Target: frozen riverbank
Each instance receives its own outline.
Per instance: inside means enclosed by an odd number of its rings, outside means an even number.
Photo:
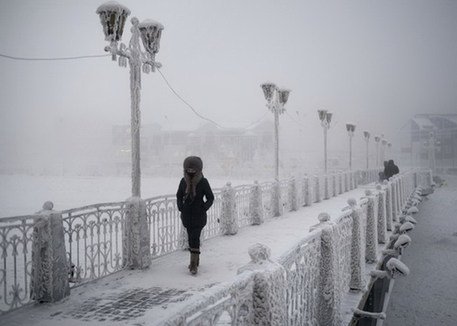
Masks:
[[[63,210],[97,203],[122,201],[130,196],[131,180],[129,176],[117,177],[87,177],[51,176],[5,175],[0,175],[0,218],[5,217],[31,214],[41,209],[44,202],[49,200],[53,202],[56,210]],[[180,179],[179,175],[172,177],[142,177],[142,197],[147,198],[155,196],[175,193]],[[253,180],[226,179],[207,176],[213,189],[221,187],[228,181],[234,185],[253,182]]]

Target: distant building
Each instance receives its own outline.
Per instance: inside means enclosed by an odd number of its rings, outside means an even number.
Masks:
[[[274,145],[273,123],[269,121],[262,121],[246,129],[233,128],[227,129],[222,129],[210,123],[204,125],[194,130],[164,130],[159,124],[143,125],[141,129],[141,152],[142,170],[153,173],[154,169],[180,166],[184,157],[191,155],[199,155],[214,168],[215,166],[222,172],[230,174],[235,169],[241,168],[250,163],[265,161],[266,157],[272,156]],[[112,127],[112,141],[115,152],[117,172],[123,174],[130,172],[130,126],[121,125]]]
[[[401,153],[403,161],[409,162],[414,166],[435,166],[438,170],[457,169],[457,114],[418,114],[413,117],[403,129],[402,136]]]

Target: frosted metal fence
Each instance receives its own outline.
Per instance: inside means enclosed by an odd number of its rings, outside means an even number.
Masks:
[[[123,268],[122,257],[123,250],[122,245],[126,208],[125,202],[116,202],[93,205],[62,211],[69,278],[71,287],[106,276]],[[14,309],[30,302],[31,250],[33,239],[33,227],[37,214],[0,219],[0,313]],[[148,224],[151,236],[151,251],[153,259],[186,247],[186,237],[177,208],[175,195],[167,195],[145,199],[147,212]],[[321,176],[308,176],[295,179],[295,189],[299,207],[305,204],[306,193],[304,183],[307,177],[310,204],[325,198],[325,178]],[[221,235],[220,221],[222,204],[221,189],[214,189],[215,200],[213,205],[208,211],[208,221],[201,238],[208,239]],[[249,213],[250,196],[252,184],[234,187],[238,225],[242,227],[251,224]],[[266,219],[272,217],[272,197],[274,182],[261,183],[263,212]],[[280,181],[280,187],[282,210],[286,212],[291,210],[291,179]],[[345,190],[344,177],[338,172],[335,177],[329,175],[329,196],[335,195],[332,191],[335,179],[337,194],[340,189]],[[364,184],[377,180],[377,170],[359,173],[359,177]],[[430,185],[431,173],[417,173],[416,179],[411,178],[410,184],[415,180],[419,184]],[[395,196],[400,196],[397,190]]]

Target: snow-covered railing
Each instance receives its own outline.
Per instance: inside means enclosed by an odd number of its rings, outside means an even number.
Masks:
[[[239,275],[231,282],[217,285],[205,291],[204,295],[202,294],[198,295],[192,303],[176,314],[171,319],[164,321],[159,321],[159,323],[169,326],[186,326],[209,325],[225,324],[226,325],[250,325],[254,317],[254,299],[253,295],[255,280],[255,273],[247,272]]]
[[[108,275],[118,270],[122,269],[122,237],[125,215],[125,205],[122,201],[118,203],[106,203],[93,205],[62,211],[62,217],[69,270],[70,287]]]
[[[31,263],[31,251],[33,239],[33,227],[37,216],[33,215],[28,215],[1,219],[0,230],[1,259],[0,268],[0,314],[9,310],[14,309],[26,304],[30,301],[30,289]]]
[[[344,295],[350,291],[364,291],[367,278],[365,263],[372,264],[380,261],[378,244],[384,244],[388,229],[389,212],[394,206],[399,208],[398,213],[406,206],[408,196],[415,190],[415,173],[408,172],[394,178],[390,181],[366,191],[366,196],[358,201],[350,198],[348,207],[344,208],[342,214],[331,221],[327,214],[322,214],[321,223],[313,227],[311,232],[274,262],[269,259],[269,249],[259,243],[255,249],[257,256],[252,255],[250,248],[251,261],[233,281],[233,286],[226,284],[216,291],[200,296],[171,319],[165,321],[167,325],[180,325],[215,324],[220,323],[242,325],[264,324],[281,325],[330,325],[341,324],[347,317],[342,314]],[[306,202],[307,183],[312,178],[304,177],[302,186],[304,190],[301,195],[302,203]],[[244,280],[249,280],[251,286],[239,290],[238,284]],[[232,292],[229,300],[227,288],[243,291],[237,294]],[[228,300],[234,309],[229,311]],[[243,302],[248,303],[243,309]],[[274,308],[275,312],[267,310]],[[237,302],[238,296],[242,301]]]
[[[321,231],[319,230],[311,233],[290,250],[281,256],[277,261],[284,267],[286,274],[286,304],[288,313],[287,316],[288,325],[318,325],[318,295],[320,278],[321,250]]]
[[[123,236],[125,224],[126,202],[118,202],[93,205],[62,211],[62,221],[64,229],[65,248],[67,253],[68,276],[71,287],[106,276],[123,268]],[[0,313],[22,306],[30,301],[31,253],[33,227],[37,214],[0,219],[0,249],[2,253],[0,268]],[[304,176],[280,181],[279,188],[281,195],[278,199],[274,181],[259,184],[262,210],[256,209],[256,201],[252,201],[254,185],[241,185],[233,188],[234,195],[235,219],[238,227],[262,223],[263,219],[273,218],[275,212],[274,205],[278,201],[279,214],[325,199],[325,176]],[[148,223],[151,241],[151,254],[153,258],[187,247],[185,234],[176,205],[175,195],[164,195],[145,200]],[[223,200],[223,189],[214,189],[215,200],[213,205],[208,211],[208,222],[201,239],[208,239],[223,234],[221,227]],[[348,173],[336,173],[327,177],[330,197],[348,190]],[[399,207],[396,203],[400,200],[402,186],[398,183],[391,187],[392,207],[392,221],[399,213]],[[377,170],[367,172],[354,172],[353,175],[366,183],[377,179]],[[431,174],[424,177],[419,173],[414,180],[415,184],[426,182],[431,185]],[[253,211],[259,214],[255,217],[251,216]]]

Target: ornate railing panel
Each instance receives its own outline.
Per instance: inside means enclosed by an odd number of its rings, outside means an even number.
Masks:
[[[17,308],[30,302],[30,287],[31,265],[31,252],[33,237],[33,228],[35,216],[31,215],[29,216],[22,216],[10,218],[5,218],[0,220],[0,246],[1,252],[0,261],[0,314],[9,310]]]
[[[202,239],[207,239],[215,237],[221,235],[221,230],[220,226],[219,219],[221,215],[222,201],[222,189],[214,189],[213,192],[215,198],[212,206],[207,212],[207,225],[203,230]]]
[[[92,205],[79,208],[62,211],[62,217],[64,229],[65,242],[68,259],[70,286],[73,287],[79,284],[105,276],[122,269],[122,234],[124,227],[125,209],[126,211],[125,203],[121,202],[119,203],[109,203]]]
[[[261,184],[262,196],[262,202],[264,209],[265,218],[271,218],[273,214],[273,213],[271,205],[271,194],[273,187],[273,182],[266,182]]]
[[[318,290],[320,279],[321,235],[321,231],[316,231],[311,234],[291,250],[280,258],[278,262],[285,268],[287,284],[286,298],[288,325],[317,325],[318,321]]]
[[[153,258],[175,251],[183,246],[183,229],[176,203],[176,195],[167,195],[165,196],[154,197],[145,200],[147,213],[148,223],[151,234],[151,253]]]
[[[239,227],[243,227],[251,224],[251,219],[249,215],[249,203],[252,186],[248,185],[243,185],[234,187],[235,193],[235,197],[238,225]]]

